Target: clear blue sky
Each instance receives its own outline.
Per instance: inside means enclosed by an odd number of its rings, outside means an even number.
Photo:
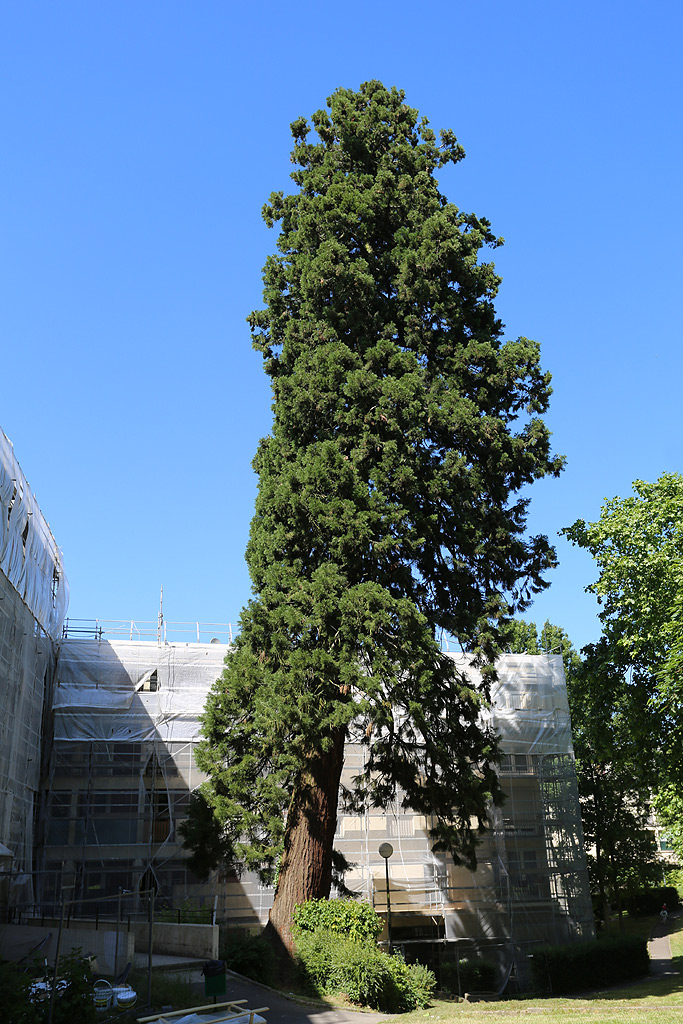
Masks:
[[[680,469],[681,403],[681,67],[682,7],[675,2],[469,2],[297,4],[112,0],[54,3],[29,1],[4,5],[0,36],[2,106],[0,315],[2,324],[0,421],[63,550],[72,591],[71,616],[155,619],[161,583],[168,620],[235,621],[251,590],[243,556],[256,487],[250,459],[271,418],[268,386],[244,319],[261,302],[261,268],[276,239],[259,218],[270,190],[288,187],[291,120],[319,108],[334,89],[374,78],[401,88],[436,128],[452,127],[467,151],[467,161],[443,174],[441,187],[455,204],[488,217],[507,245],[494,256],[503,280],[497,307],[510,335],[537,338],[556,387],[549,420],[557,450],[569,458],[563,478],[533,487],[531,528],[552,535],[579,516],[596,519],[604,497],[629,493],[631,480]],[[578,646],[598,636],[594,600],[582,591],[594,575],[591,559],[557,540],[561,565],[531,616],[564,624]]]

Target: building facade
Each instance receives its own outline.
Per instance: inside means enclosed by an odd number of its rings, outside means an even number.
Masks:
[[[3,860],[9,873],[9,886],[3,886],[3,897],[18,901],[32,898],[34,870],[34,826],[41,783],[44,749],[43,738],[51,700],[55,661],[55,642],[59,635],[68,600],[68,587],[59,549],[22,472],[9,440],[0,429],[0,841],[8,850]]]
[[[191,875],[177,826],[186,817],[191,792],[203,781],[193,759],[206,695],[221,672],[231,638],[228,633],[171,641],[161,621],[152,637],[143,639],[135,625],[62,628],[69,594],[60,551],[20,469],[9,441],[0,431],[0,859],[7,847],[0,898],[15,907],[54,910],[66,890],[90,914],[108,897],[124,897],[132,905],[141,891],[154,890],[160,903],[174,913],[184,906],[211,907],[212,916],[235,928],[257,928],[266,922],[274,893],[254,876],[215,875],[205,883]],[[479,846],[478,867],[473,874],[431,848],[428,819],[401,807],[400,796],[394,806],[350,815],[340,806],[335,844],[351,865],[344,884],[386,915],[390,901],[395,941],[402,943],[471,944],[499,951],[502,963],[516,947],[591,937],[593,925],[582,837],[565,680],[560,656],[502,656],[488,714],[502,739],[501,781],[507,796],[504,806],[491,812],[490,828]],[[362,744],[347,744],[344,776],[356,775],[367,753]],[[477,678],[465,656],[451,654],[469,674]],[[393,851],[387,865],[378,849],[388,841]]]
[[[222,642],[183,643],[100,638],[60,640],[53,704],[53,722],[39,841],[42,900],[52,901],[66,884],[83,900],[152,888],[173,907],[217,899],[218,918],[239,928],[265,925],[274,893],[254,876],[219,877],[203,884],[189,872],[176,826],[186,815],[190,794],[203,780],[194,763],[194,749],[200,737],[200,718],[210,686],[220,674],[229,646]],[[502,656],[490,716],[502,739],[501,780],[507,797],[504,806],[492,813],[490,830],[479,847],[478,868],[473,874],[430,848],[427,819],[399,806],[368,810],[363,816],[347,814],[340,805],[335,845],[351,865],[344,884],[385,914],[387,907],[385,863],[378,849],[384,841],[392,844],[389,897],[396,940],[469,940],[497,946],[513,943],[561,942],[592,935],[593,923],[583,847],[564,672],[560,656]],[[361,769],[366,749],[360,744],[347,744],[344,773],[349,780]],[[461,667],[476,676],[462,656]]]

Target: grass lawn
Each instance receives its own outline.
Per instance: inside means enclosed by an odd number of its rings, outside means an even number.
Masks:
[[[652,979],[624,988],[607,991],[582,998],[564,998],[524,997],[498,1002],[469,1004],[438,1000],[428,1009],[401,1015],[400,1024],[502,1024],[526,1021],[532,1024],[632,1024],[683,1024],[683,915],[670,921],[670,937],[674,966],[682,973],[678,976]],[[656,918],[649,922],[642,919],[633,923],[633,930],[648,933]]]
[[[486,1024],[527,1021],[531,1024],[582,1024],[586,1022],[593,1024],[681,1024],[683,1020],[683,983],[679,982],[674,990],[667,982],[661,981],[658,995],[639,995],[641,988],[629,990],[628,999],[623,994],[614,993],[608,998],[597,995],[590,999],[527,999],[484,1004],[460,1004],[437,1001],[429,1009],[400,1016],[401,1024]]]

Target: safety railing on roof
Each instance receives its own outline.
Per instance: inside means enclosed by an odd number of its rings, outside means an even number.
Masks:
[[[70,617],[65,619],[62,629],[62,639],[76,640],[81,639],[122,639],[151,641],[155,640],[161,643],[206,643],[213,642],[231,644],[239,629],[235,623],[174,622],[160,621],[91,619],[79,619]]]

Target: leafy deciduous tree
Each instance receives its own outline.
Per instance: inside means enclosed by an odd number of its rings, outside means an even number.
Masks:
[[[351,804],[386,805],[399,791],[403,804],[431,815],[435,846],[472,865],[478,825],[498,793],[495,740],[478,717],[488,686],[478,691],[441,651],[437,638],[442,630],[459,639],[490,679],[508,609],[523,609],[556,559],[546,538],[525,536],[527,500],[517,492],[536,478],[560,472],[562,460],[551,455],[548,432],[541,418],[550,397],[550,376],[539,367],[539,345],[526,339],[504,342],[493,304],[499,281],[492,264],[480,261],[481,247],[501,244],[485,219],[459,211],[440,194],[434,172],[465,155],[451,131],[437,136],[398,91],[370,81],[355,92],[340,88],[311,119],[317,141],[304,117],[292,123],[295,193],[274,193],[262,212],[267,225],[281,224],[277,250],[264,266],[265,306],[248,319],[273,387],[275,417],[271,436],[261,442],[254,464],[260,482],[247,554],[255,597],[242,613],[240,635],[207,704],[199,764],[210,776],[204,792],[225,848],[244,865],[271,873],[281,857],[271,924],[287,943],[294,904],[329,894],[332,850],[345,739],[355,735],[367,745],[366,768],[347,797]]]
[[[579,520],[563,532],[576,544],[592,552],[599,570],[598,580],[587,589],[595,594],[601,606],[600,618],[603,625],[602,649],[608,648],[607,659],[621,671],[621,707],[631,733],[638,739],[642,762],[650,767],[649,783],[655,789],[667,779],[679,784],[683,779],[683,686],[681,669],[683,665],[683,475],[666,473],[653,483],[638,480],[633,483],[634,496],[607,500],[596,523]]]

